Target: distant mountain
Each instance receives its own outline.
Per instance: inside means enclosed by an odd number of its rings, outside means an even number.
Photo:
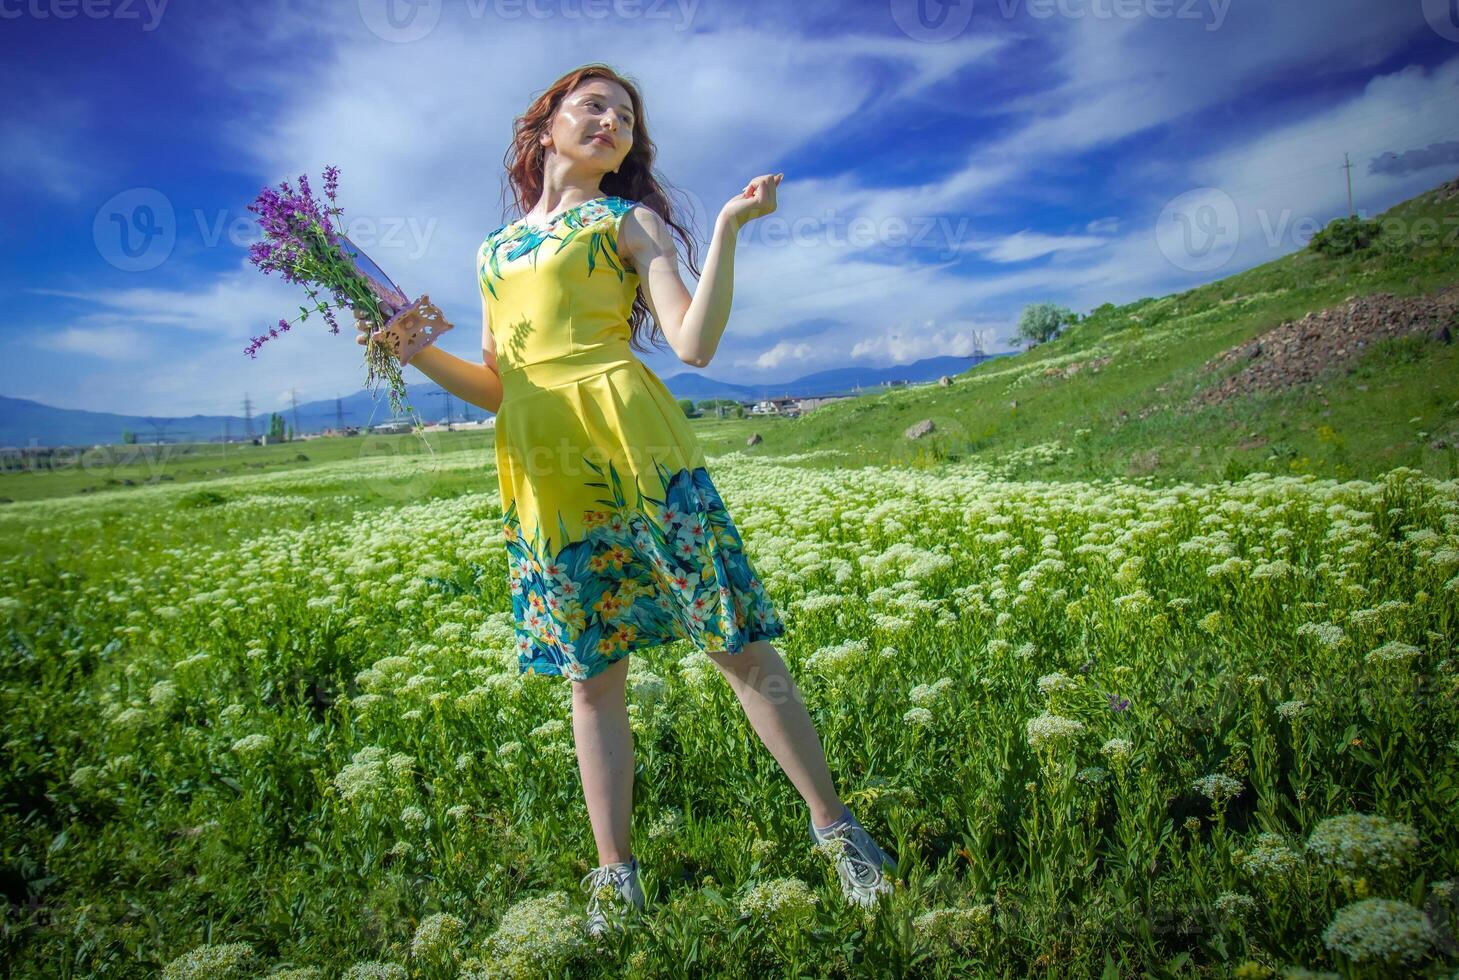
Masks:
[[[144,416],[59,408],[30,400],[0,396],[0,446],[24,448],[34,446],[85,446],[122,443],[124,429],[135,433],[139,442],[220,442],[226,433],[233,440],[243,439],[248,428],[243,415]],[[298,404],[298,428],[305,433],[336,427],[341,419],[346,426],[361,427],[383,423],[392,416],[388,394],[383,387],[377,396],[364,389],[340,398],[337,412],[334,399]],[[407,397],[421,417],[430,422],[446,416],[445,392],[432,381],[407,386]],[[254,436],[267,431],[270,413],[277,410],[291,426],[296,415],[291,407],[256,410],[251,428]],[[453,421],[487,418],[489,414],[452,396],[450,414]]]
[[[677,396],[697,400],[716,398],[733,398],[745,401],[755,401],[775,397],[813,397],[837,394],[854,394],[856,388],[877,389],[883,382],[902,381],[909,383],[934,380],[943,375],[955,375],[1004,353],[977,357],[941,356],[922,359],[905,365],[878,366],[856,366],[819,371],[786,381],[748,385],[719,381],[709,376],[692,372],[682,372],[663,378],[665,385]]]
[[[243,438],[247,429],[242,415],[145,416],[61,408],[26,399],[0,396],[0,447],[85,446],[122,443],[124,429],[135,433],[140,442],[204,442]],[[837,368],[813,373],[791,380],[765,384],[742,385],[687,370],[662,379],[675,396],[692,400],[729,399],[751,402],[774,397],[813,397],[878,389],[884,381],[927,382],[945,374],[956,375],[998,354],[979,357],[937,356],[902,365]],[[334,399],[301,403],[297,409],[298,428],[303,432],[316,432],[339,425],[361,427],[383,423],[391,417],[388,395],[383,388],[377,396],[363,388],[339,399],[338,408]],[[409,385],[406,396],[423,419],[431,423],[447,416],[447,393],[433,381]],[[450,396],[450,416],[453,421],[487,418],[490,413]],[[293,408],[260,408],[253,416],[252,431],[256,435],[267,430],[270,411],[278,411],[290,426],[295,420]]]

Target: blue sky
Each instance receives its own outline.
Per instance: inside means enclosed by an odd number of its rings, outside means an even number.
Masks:
[[[263,185],[340,165],[340,198],[357,240],[411,293],[428,292],[458,326],[441,344],[459,357],[480,357],[480,306],[472,261],[483,235],[511,218],[501,170],[513,118],[563,71],[602,60],[640,83],[660,171],[700,229],[752,176],[784,170],[779,211],[740,233],[731,321],[708,375],[740,381],[774,381],[844,364],[898,364],[933,355],[1008,350],[1022,305],[1047,298],[1081,311],[1208,282],[1301,247],[1313,229],[1347,210],[1342,154],[1350,155],[1355,205],[1369,215],[1459,174],[1459,9],[1455,0],[908,0],[846,4],[561,0],[361,0],[224,4],[184,0],[0,0],[0,77],[8,97],[0,119],[0,276],[6,302],[0,393],[69,408],[166,415],[239,413],[246,393],[257,413],[357,390],[364,377],[357,345],[312,320],[247,357],[249,339],[298,307],[303,291],[256,272],[245,259],[256,233],[246,205]],[[661,376],[691,369],[666,354],[646,357]]]

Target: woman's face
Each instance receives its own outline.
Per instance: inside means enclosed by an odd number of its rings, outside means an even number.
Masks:
[[[603,79],[590,79],[563,99],[551,124],[549,149],[590,171],[602,174],[616,171],[632,147],[635,119],[627,91],[619,84]]]

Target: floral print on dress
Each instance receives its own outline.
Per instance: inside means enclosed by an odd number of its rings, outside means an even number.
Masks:
[[[586,680],[633,650],[687,638],[706,652],[739,652],[746,643],[781,636],[786,629],[744,552],[743,543],[704,466],[672,473],[656,462],[663,493],[662,500],[639,494],[636,506],[627,503],[617,469],[609,462],[608,482],[589,484],[609,490],[603,509],[584,512],[585,536],[552,553],[550,537],[544,544],[538,528],[530,541],[525,538],[512,501],[503,517],[520,673],[561,674],[573,680]],[[603,470],[584,458],[601,477]]]
[[[492,281],[503,278],[500,265],[503,259],[509,262],[528,255],[535,269],[539,248],[549,241],[556,242],[552,255],[565,247],[584,231],[590,236],[586,257],[587,274],[591,275],[602,264],[615,271],[621,282],[631,271],[626,270],[618,252],[615,233],[590,229],[604,217],[618,217],[637,203],[620,197],[608,196],[579,204],[556,215],[545,229],[522,222],[502,226],[487,236],[478,255],[478,266],[481,284],[494,298],[498,298]]]

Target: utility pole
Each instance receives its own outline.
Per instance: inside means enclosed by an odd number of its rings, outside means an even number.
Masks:
[[[251,399],[245,393],[244,405],[244,409],[246,436],[250,443],[254,437],[253,433]]]
[[[338,433],[342,435],[344,430],[344,425],[342,405],[342,399],[337,395],[336,402],[336,428]]]
[[[302,435],[297,412],[297,396],[296,389],[291,388],[291,399],[294,434],[295,438],[300,438]]]
[[[1348,158],[1346,151],[1344,155],[1345,162],[1342,168],[1346,170],[1347,182],[1347,191],[1349,210],[1349,218],[1354,215],[1352,192],[1351,170],[1352,166]]]

